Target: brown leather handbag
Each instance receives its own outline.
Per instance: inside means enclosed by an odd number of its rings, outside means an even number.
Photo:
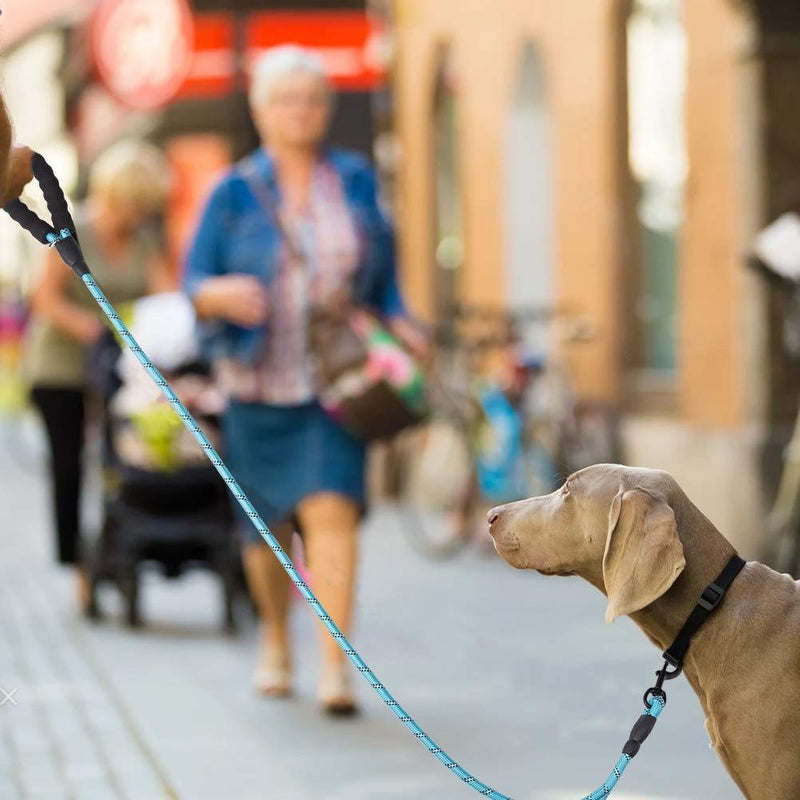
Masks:
[[[338,333],[312,347],[312,353],[317,365],[319,402],[332,417],[353,433],[366,441],[388,438],[409,427],[418,424],[425,418],[427,409],[424,377],[417,363],[377,318],[365,309],[354,307],[334,325],[339,328],[346,327],[355,334],[367,354],[360,364],[354,357],[345,367],[350,352],[348,344],[338,344]],[[322,328],[312,324],[312,331],[316,328],[321,332]]]
[[[328,385],[336,380],[349,370],[361,368],[367,363],[368,351],[366,344],[358,335],[348,321],[348,313],[342,309],[320,306],[311,308],[309,319],[309,338],[310,348],[315,360],[317,379],[323,385]]]

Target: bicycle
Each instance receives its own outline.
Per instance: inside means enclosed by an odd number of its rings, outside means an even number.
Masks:
[[[800,411],[795,421],[791,439],[785,450],[783,465],[777,493],[772,507],[766,519],[767,543],[766,560],[778,570],[795,576],[800,575]]]
[[[525,327],[551,323],[559,317],[550,309],[507,310],[460,306],[447,315],[448,324],[435,332],[435,355],[429,378],[432,419],[420,430],[410,433],[402,444],[406,463],[400,510],[403,530],[412,546],[425,557],[442,560],[454,557],[469,544],[478,527],[479,513],[492,506],[524,497],[550,493],[572,472],[592,463],[620,461],[619,423],[616,412],[604,404],[581,402],[573,392],[567,371],[557,363],[529,357],[525,351]]]

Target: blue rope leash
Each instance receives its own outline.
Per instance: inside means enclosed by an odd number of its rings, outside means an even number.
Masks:
[[[193,417],[123,323],[91,275],[84,274],[82,280],[115,329],[171,405],[184,424],[198,442],[215,468],[298,589],[348,658],[386,705],[423,745],[434,756],[449,770],[481,795],[496,800],[513,800],[483,782],[464,769],[433,740],[405,710],[378,679],[334,622],[301,576],[281,545],[274,536]],[[599,800],[610,795],[633,756],[623,753],[606,782],[583,800]],[[658,718],[666,702],[656,695],[643,715]]]
[[[635,754],[632,755],[627,752],[623,754],[615,765],[609,777],[600,787],[590,794],[584,797],[583,800],[601,800],[609,796],[617,784],[625,770],[632,760]],[[650,717],[654,720],[658,718],[666,705],[666,701],[664,697],[660,695],[656,695],[649,700],[649,705],[643,713],[642,717]]]
[[[166,398],[178,416],[194,437],[302,595],[350,661],[394,714],[438,761],[480,795],[497,800],[512,800],[484,783],[464,769],[437,744],[400,705],[363,660],[334,622],[298,572],[293,563],[265,523],[198,424],[136,341],[105,296],[88,269],[73,231],[74,226],[63,193],[51,168],[39,154],[34,154],[33,161],[34,172],[43,190],[56,227],[44,222],[19,201],[15,201],[3,209],[41,242],[56,247],[64,260],[81,279],[116,331]],[[596,790],[582,800],[599,800],[609,796],[642,743],[647,738],[666,703],[666,696],[660,688],[665,676],[666,666],[656,686],[645,694],[645,710],[635,725],[619,759],[608,779]]]
[[[171,387],[141,348],[98,286],[92,275],[88,273],[82,276],[82,280],[114,328],[169,402],[184,424],[198,442],[213,465],[298,589],[347,657],[387,706],[423,745],[449,770],[481,795],[496,800],[512,800],[469,773],[432,740],[383,685],[336,625],[299,573],[291,560],[265,523],[196,421],[176,395]]]

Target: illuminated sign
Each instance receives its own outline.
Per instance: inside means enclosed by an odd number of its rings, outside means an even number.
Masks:
[[[186,0],[102,0],[97,7],[92,22],[91,34],[93,58],[100,79],[112,95],[125,105],[137,109],[156,109],[164,106],[174,99],[185,82],[193,63],[194,35],[192,16]]]

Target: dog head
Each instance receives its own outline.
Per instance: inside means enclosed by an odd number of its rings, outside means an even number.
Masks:
[[[493,508],[487,516],[497,552],[512,566],[522,569],[533,569],[547,575],[581,575],[602,589],[608,597],[607,621],[640,610],[662,596],[672,585],[684,569],[686,562],[670,497],[680,491],[674,480],[665,472],[629,468],[616,465],[595,465],[573,474],[560,489],[550,494]]]

